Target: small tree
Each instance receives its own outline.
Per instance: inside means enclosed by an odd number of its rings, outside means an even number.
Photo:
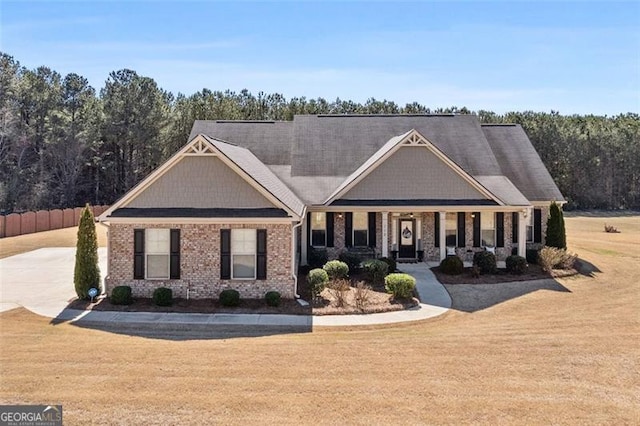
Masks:
[[[100,292],[100,273],[98,264],[97,243],[97,238],[94,217],[88,203],[83,210],[81,215],[77,237],[77,243],[74,276],[74,283],[77,296],[81,299],[89,299],[88,292],[90,288],[96,288]]]
[[[546,242],[546,246],[559,248],[560,249],[566,249],[566,237],[563,214],[558,204],[554,201],[550,206],[549,216],[547,222]]]

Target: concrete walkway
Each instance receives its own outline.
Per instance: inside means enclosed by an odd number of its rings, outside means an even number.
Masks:
[[[416,277],[416,287],[421,303],[413,309],[393,312],[371,314],[319,316],[270,314],[237,314],[157,313],[135,312],[91,311],[67,309],[68,302],[75,297],[72,283],[75,248],[52,248],[38,250],[0,260],[0,311],[22,306],[40,315],[62,321],[74,322],[79,324],[108,324],[112,326],[137,324],[151,326],[165,326],[173,324],[177,326],[235,325],[301,327],[309,328],[315,326],[351,326],[384,324],[423,320],[443,314],[451,307],[451,299],[447,291],[437,280],[426,264],[401,264],[399,269]],[[101,271],[106,271],[106,250],[102,248],[99,252]]]

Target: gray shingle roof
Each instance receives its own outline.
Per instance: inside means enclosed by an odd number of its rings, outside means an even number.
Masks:
[[[526,134],[520,125],[483,125],[482,130],[486,136],[493,152],[501,166],[502,172],[520,191],[529,201],[565,201],[565,200]]]
[[[253,178],[256,182],[262,186],[285,205],[299,216],[303,215],[304,207],[303,202],[294,194],[290,188],[286,185],[262,162],[248,149],[234,145],[203,135],[212,144],[239,167]]]
[[[217,139],[230,142],[248,149],[265,164],[291,164],[291,148],[293,137],[293,122],[255,121],[232,121],[196,120],[192,128],[189,141],[199,134],[206,135]]]
[[[530,205],[529,201],[507,177],[503,176],[475,176],[475,179],[488,190],[502,201],[505,205],[526,206]]]
[[[270,166],[271,177],[293,190],[285,198],[292,196],[309,204],[320,204],[352,173],[360,167],[386,143],[393,138],[415,129],[474,178],[485,177],[486,188],[508,204],[521,205],[523,195],[530,201],[565,201],[522,128],[515,125],[481,125],[476,115],[296,115],[293,122],[220,121],[195,121],[190,138],[203,134],[219,140],[227,141],[251,151],[254,156],[251,167],[258,167],[255,162]]]

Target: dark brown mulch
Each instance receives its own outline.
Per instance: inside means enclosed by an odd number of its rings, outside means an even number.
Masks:
[[[509,273],[504,269],[498,269],[497,273],[493,274],[480,275],[480,277],[474,277],[472,276],[470,267],[464,269],[463,273],[459,275],[448,275],[440,272],[439,267],[430,268],[440,283],[447,284],[495,284],[513,282],[538,280],[563,277],[574,275],[578,272],[574,270],[554,270],[552,274],[547,273],[538,265],[534,264],[530,264],[526,272],[520,275],[513,275]]]
[[[312,314],[310,307],[303,307],[297,301],[289,299],[282,299],[280,306],[276,307],[267,306],[264,300],[260,299],[241,299],[239,307],[225,307],[219,304],[218,300],[208,299],[174,299],[173,306],[165,307],[156,306],[150,298],[136,298],[133,304],[129,305],[115,305],[110,302],[108,298],[104,298],[93,304],[87,301],[81,300],[74,300],[68,307],[72,309],[104,311],[143,312],[166,312],[189,313],[206,313],[210,314],[217,313],[256,314],[283,314],[306,315]]]

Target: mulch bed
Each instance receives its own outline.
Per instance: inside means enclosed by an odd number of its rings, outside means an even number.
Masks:
[[[162,307],[155,305],[151,298],[135,298],[133,304],[129,305],[115,305],[110,302],[108,298],[104,298],[92,304],[91,302],[77,299],[71,302],[68,307],[72,309],[103,311],[138,312],[164,312],[187,313],[203,313],[207,314],[222,313],[245,314],[284,314],[307,315],[311,314],[311,307],[303,307],[297,301],[289,299],[282,299],[281,304],[277,307],[268,307],[263,299],[241,299],[239,307],[226,307],[221,305],[217,300],[211,299],[174,299],[173,305],[168,307]]]
[[[473,277],[471,271],[470,267],[464,269],[463,273],[459,275],[448,275],[440,272],[439,267],[430,268],[436,277],[441,283],[446,284],[496,284],[512,282],[536,280],[565,277],[574,275],[578,273],[575,269],[563,270],[555,270],[550,274],[542,270],[541,266],[534,264],[529,264],[526,272],[520,275],[513,275],[509,273],[504,269],[500,269],[494,274],[480,275],[480,277]]]

